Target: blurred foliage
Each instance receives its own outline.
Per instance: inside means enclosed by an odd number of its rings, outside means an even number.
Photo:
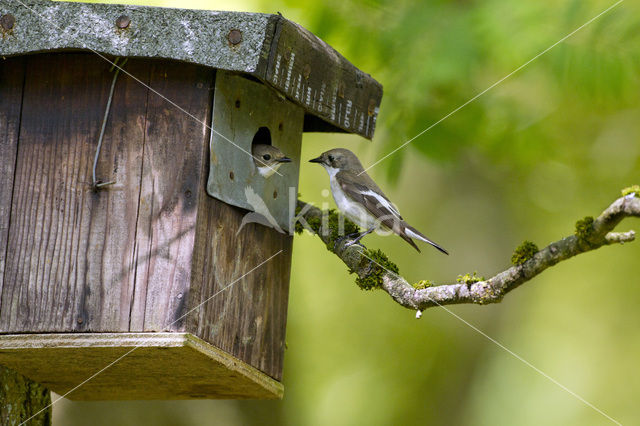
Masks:
[[[637,361],[640,357],[640,279],[636,274],[640,243],[606,247],[557,265],[505,297],[501,305],[461,306],[427,310],[418,322],[413,313],[397,306],[382,292],[361,292],[342,263],[316,238],[304,234],[294,239],[284,378],[285,398],[281,401],[212,401],[80,403],[61,401],[53,413],[61,424],[156,425],[399,425],[584,425],[611,424],[606,418],[485,337],[493,339],[623,424],[635,424],[640,383]],[[529,238],[541,246],[573,233],[577,219],[599,213],[627,187],[640,182],[640,4],[627,0],[446,119],[370,171],[409,222],[451,251],[447,257],[425,246],[421,255],[397,237],[368,236],[362,241],[371,249],[382,249],[409,280],[423,286],[454,281],[460,272],[477,270],[488,277],[508,267],[514,246]],[[613,4],[614,0],[507,1],[503,0],[409,1],[326,0],[318,3],[287,0],[224,2],[152,0],[155,5],[280,13],[314,32],[383,84],[385,91],[374,143],[350,135],[306,134],[303,141],[302,158],[313,158],[326,149],[342,146],[352,149],[369,165],[459,107]],[[300,187],[304,200],[331,209],[327,175],[318,165],[301,164]],[[638,228],[638,221],[626,221],[620,230]]]

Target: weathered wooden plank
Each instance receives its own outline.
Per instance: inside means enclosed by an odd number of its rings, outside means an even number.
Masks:
[[[269,399],[282,398],[283,386],[260,371],[188,333],[68,333],[60,334],[0,335],[0,363],[8,366],[60,394],[64,394],[114,361],[119,360],[65,397],[74,400],[183,399],[209,398],[258,399]]]
[[[114,184],[90,195],[91,219],[89,225],[87,250],[86,287],[84,305],[85,319],[76,329],[90,331],[108,331],[129,330],[131,308],[136,277],[135,273],[139,250],[135,239],[139,206],[148,91],[146,87],[124,73],[120,73],[117,80],[108,121],[96,170],[96,179]],[[147,85],[150,77],[151,63],[146,60],[130,59],[125,66],[126,70]],[[104,72],[109,80],[113,78],[113,73]],[[104,63],[95,65],[102,69],[109,64]]]
[[[279,380],[282,376],[292,238],[273,229],[250,223],[243,226],[242,219],[248,212],[207,196],[203,191],[199,199],[198,225],[194,257],[194,268],[190,306],[202,305],[191,317],[187,329],[259,368]],[[229,187],[226,182],[214,182],[215,186],[224,190],[223,196],[234,204],[245,195],[246,185],[250,185],[259,196],[271,198],[277,191],[281,203],[270,203],[273,199],[265,201],[271,213],[286,224],[289,211],[288,198],[291,192],[296,196],[303,118],[301,109],[275,97],[263,87],[254,87],[255,83],[219,71],[216,83],[214,121],[217,130],[233,136],[236,143],[248,150],[254,134],[260,126],[267,126],[271,131],[273,144],[285,150],[286,154],[294,159],[294,163],[280,168],[284,176],[272,176],[269,183],[253,181],[262,177],[251,176],[252,163],[246,164],[246,155],[217,136],[212,136],[211,155],[206,151],[202,154],[211,161],[202,175],[210,181],[228,179],[230,166],[235,168],[234,182],[245,182],[236,188]],[[247,273],[273,255],[277,256],[252,272]],[[289,182],[292,188],[282,187],[282,182]],[[236,100],[240,100],[240,109],[236,105]],[[284,233],[289,229],[283,224]],[[247,272],[246,277],[237,282]]]
[[[91,122],[98,122],[100,116],[99,105],[105,102],[106,79],[98,77],[94,67],[87,67],[94,58],[83,61],[84,55],[30,57],[27,61],[19,151],[16,169],[15,192],[13,202],[7,264],[0,316],[0,329],[4,331],[21,330],[45,331],[59,329],[74,330],[83,287],[82,279],[86,249],[86,238],[81,238],[73,232],[87,233],[88,212],[85,207],[90,170],[93,135],[87,125]],[[56,258],[49,257],[52,251],[58,252]]]
[[[296,23],[279,17],[266,68],[266,73],[262,78],[310,113],[330,124],[350,133],[356,133],[369,139],[373,137],[377,117],[382,95],[382,86],[369,75],[361,71],[326,43]],[[305,131],[336,131],[310,117],[305,123]]]
[[[24,58],[14,58],[16,59],[0,60],[0,187],[0,301],[2,296],[2,289],[4,278],[8,236],[10,223],[11,205],[13,196],[15,167],[18,145],[24,74]]]
[[[247,224],[236,234],[247,211],[224,203],[208,196],[201,185],[199,195],[199,210],[194,255],[192,286],[189,305],[197,308],[189,316],[187,330],[263,371],[279,381],[282,377],[288,296],[293,237],[254,223]],[[251,270],[274,255],[273,259],[251,272]]]
[[[131,312],[131,331],[145,331],[183,330],[187,299],[191,278],[191,266],[196,226],[198,193],[204,188],[201,176],[203,172],[203,150],[208,144],[209,130],[205,124],[209,121],[213,96],[214,71],[205,67],[164,61],[155,63],[150,81],[152,88],[177,104],[191,116],[154,93],[149,93],[142,179],[140,193],[140,210],[137,229],[138,258],[134,302]]]
[[[145,88],[125,77],[116,88],[110,124],[106,132],[97,172],[107,180],[116,180],[116,186],[100,192],[91,191],[92,163],[112,77],[108,63],[92,54],[33,55],[28,60],[12,216],[12,226],[9,234],[7,270],[0,314],[0,331],[62,331],[83,330],[112,331],[128,327],[133,275],[127,268],[135,253],[135,220],[138,202],[146,93]],[[133,62],[129,67],[133,72],[145,75],[145,65]]]

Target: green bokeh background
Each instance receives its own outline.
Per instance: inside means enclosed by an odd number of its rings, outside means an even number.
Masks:
[[[54,407],[54,424],[67,425],[419,425],[601,425],[613,423],[553,381],[559,383],[623,424],[634,424],[639,419],[640,375],[640,312],[639,243],[607,247],[559,264],[507,296],[501,304],[430,309],[416,322],[414,313],[398,306],[383,292],[363,292],[356,287],[345,266],[311,235],[295,237],[289,308],[284,378],[285,394],[283,401],[213,401],[80,403],[61,400]],[[637,2],[625,1],[415,140],[408,146],[372,169],[371,173],[409,222],[452,252],[448,258],[424,245],[421,255],[397,237],[367,236],[366,245],[386,251],[410,281],[421,279],[450,282],[459,274],[476,271],[487,277],[506,268],[513,249],[526,238],[542,246],[572,233],[575,221],[586,215],[597,215],[627,186],[640,181],[640,7]],[[166,0],[136,4],[280,13],[311,30],[384,85],[385,92],[373,143],[352,135],[304,134],[302,158],[311,158],[328,149],[343,146],[355,151],[368,166],[495,83],[614,3],[610,0],[363,1],[300,2],[277,0],[222,2]],[[326,174],[318,165],[303,163],[299,188],[305,201],[333,206]],[[620,230],[640,228],[638,220],[624,221]],[[549,377],[513,356],[522,357]]]

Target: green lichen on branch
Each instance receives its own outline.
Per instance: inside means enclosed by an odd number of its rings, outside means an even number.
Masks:
[[[539,250],[536,244],[530,241],[526,240],[520,245],[516,248],[512,256],[511,260],[512,264],[517,266],[524,264],[528,260],[532,258]]]
[[[412,287],[418,290],[425,289],[429,287],[431,287],[435,284],[430,280],[421,280],[416,283],[412,284]]]
[[[632,186],[625,188],[621,191],[623,197],[624,197],[630,194],[634,194],[636,198],[637,197],[640,198],[640,185],[632,185]]]
[[[581,242],[588,242],[590,239],[594,231],[593,225],[594,221],[594,217],[588,216],[582,219],[578,220],[575,225],[575,234]]]
[[[363,267],[367,270],[356,278],[356,284],[363,290],[372,290],[382,288],[384,274],[389,271],[399,275],[399,268],[392,262],[388,258],[381,250],[377,249],[375,250],[365,249],[363,253]]]
[[[320,230],[321,224],[321,219],[318,217],[308,217],[304,220],[306,220],[310,228],[316,233]],[[294,229],[295,233],[300,235],[306,229],[300,221],[296,221],[294,225]],[[302,210],[302,207],[298,204],[296,207],[295,214],[297,218]]]
[[[478,282],[486,280],[483,276],[478,276],[476,271],[474,271],[473,274],[458,275],[457,280],[458,283],[469,285]]]
[[[328,226],[328,232],[323,229],[322,232],[329,237],[327,244],[327,246],[330,250],[338,240],[341,237],[354,234],[358,234],[360,231],[359,227],[349,220],[335,211],[333,208],[328,211],[328,218],[327,222]],[[343,222],[343,229],[341,229],[340,225],[341,219]]]
[[[305,219],[311,231],[317,234],[328,237],[326,245],[331,250],[338,239],[346,235],[357,234],[360,232],[358,226],[335,211],[335,208],[322,212],[322,216],[308,216]],[[297,234],[301,234],[306,229],[301,222],[297,221],[294,225],[294,229]],[[296,217],[300,214],[302,208],[299,204],[296,208]],[[323,217],[326,222],[326,230],[323,224]],[[343,226],[340,225],[342,221]]]

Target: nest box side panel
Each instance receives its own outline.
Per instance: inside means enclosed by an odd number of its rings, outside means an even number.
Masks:
[[[22,94],[24,74],[23,58],[0,60],[0,198],[0,297],[1,297],[4,278],[7,250],[7,243],[10,221],[11,207],[14,185],[14,176],[18,142],[20,114],[22,107]]]
[[[287,309],[293,237],[255,223],[247,224],[236,234],[247,211],[221,202],[205,194],[204,189],[200,196],[201,206],[194,257],[192,290],[190,306],[200,306],[190,314],[187,330],[266,373],[277,380],[281,380],[284,354]]]
[[[155,62],[151,76],[146,125],[142,180],[140,187],[140,207],[136,236],[137,246],[136,283],[131,314],[131,331],[176,331],[184,329],[185,315],[188,310],[187,302],[191,284],[192,260],[196,230],[197,213],[200,208],[198,197],[204,186],[202,179],[205,158],[203,152],[208,143],[215,70],[206,67],[169,61]],[[167,99],[174,101],[176,105],[172,105]],[[153,92],[161,93],[166,99]]]
[[[205,167],[203,175],[208,181],[209,194],[213,183],[218,192],[234,202],[245,199],[244,191],[249,188],[269,200],[269,211],[283,226],[285,232],[246,220],[247,210],[215,199],[202,190],[199,195],[198,228],[194,251],[193,276],[190,305],[197,308],[190,314],[186,330],[230,353],[278,380],[282,377],[291,258],[292,236],[288,235],[289,196],[296,198],[299,161],[304,115],[301,109],[287,100],[276,97],[268,87],[218,70],[214,103],[214,117],[236,117],[229,121],[220,120],[215,129],[231,139],[246,151],[250,150],[253,136],[262,125],[270,129],[273,145],[279,147],[295,161],[280,166],[281,175],[272,175],[267,183],[256,171],[252,159],[238,147],[221,139],[211,145],[211,156],[205,149],[205,158],[213,159]],[[236,187],[229,186],[230,168],[233,168]],[[206,179],[201,187],[208,186]]]
[[[110,190],[96,193],[91,190],[92,163],[112,77],[106,62],[92,54],[55,54],[24,57],[26,65],[23,104],[7,254],[7,261],[0,312],[0,331],[32,331],[115,330],[128,325],[128,313],[120,317],[121,305],[129,306],[131,277],[124,268],[133,256],[135,220],[122,219],[137,216],[137,186],[139,182],[141,149],[144,135],[140,117],[144,117],[147,90],[122,80],[116,90],[110,120],[119,124],[107,130],[97,172],[105,180],[117,180],[117,185]],[[132,63],[130,67],[136,74],[144,75],[145,71]]]

